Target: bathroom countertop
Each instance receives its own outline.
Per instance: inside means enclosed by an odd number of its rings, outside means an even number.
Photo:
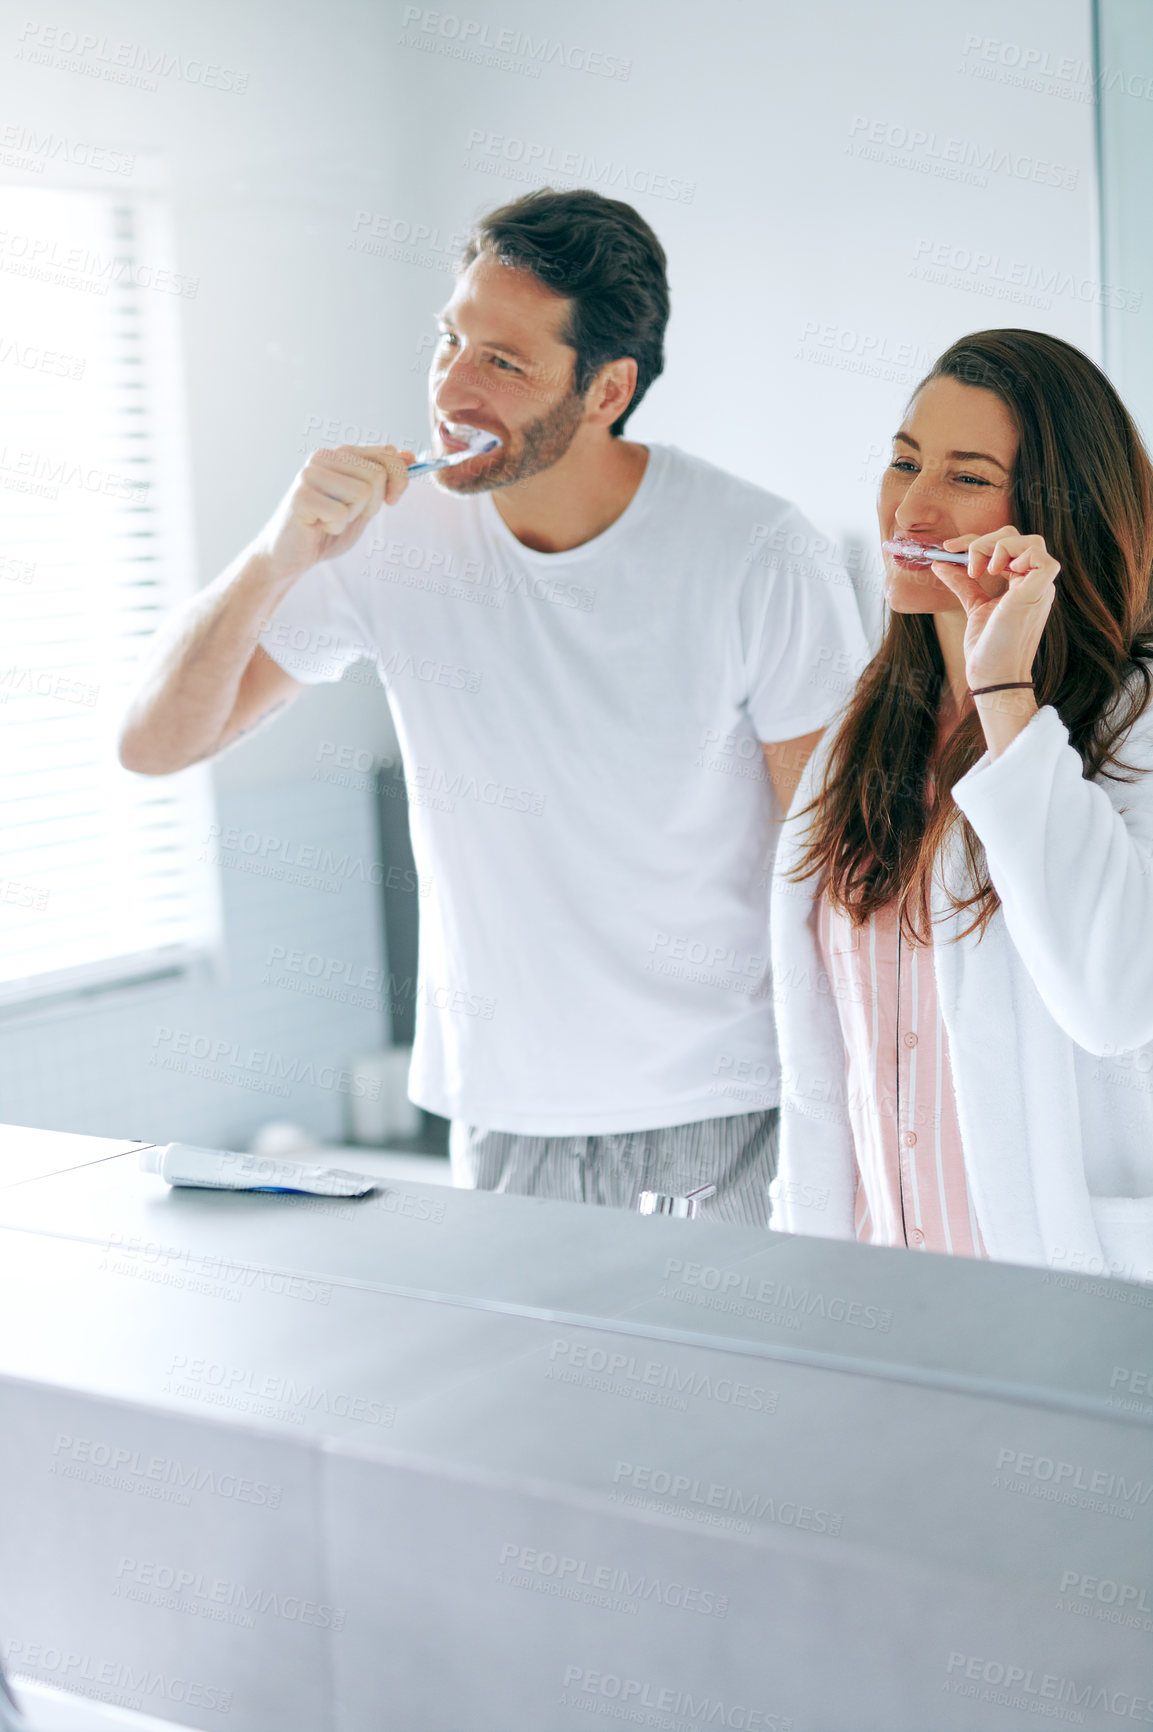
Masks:
[[[1082,1581],[1144,1582],[1152,1500],[1147,1372],[1153,1290],[1081,1277],[416,1183],[386,1175],[387,1157],[356,1156],[382,1183],[361,1201],[170,1188],[138,1168],[135,1146],[14,1131],[0,1136],[0,1158],[30,1170],[0,1189],[0,1528],[0,1624],[11,1670],[195,1726],[241,1725],[245,1732],[368,1732],[387,1700],[394,1724],[427,1732],[570,1732],[597,1711],[605,1678],[634,1680],[627,1699],[696,1730],[689,1706],[724,1701],[766,1732],[877,1724],[892,1732],[1012,1725],[1018,1708],[974,1720],[969,1661],[991,1654],[1042,1673],[1075,1680],[1101,1671],[1141,1689],[1137,1624],[1076,1617]]]

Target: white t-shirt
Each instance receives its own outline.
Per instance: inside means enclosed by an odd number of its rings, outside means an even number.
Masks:
[[[768,971],[768,889],[779,811],[758,741],[785,740],[820,728],[845,701],[868,655],[853,590],[829,545],[789,503],[672,447],[654,446],[635,498],[607,531],[569,552],[546,554],[524,547],[505,526],[490,494],[459,497],[421,481],[380,514],[353,549],[305,573],[284,600],[260,640],[268,653],[301,682],[332,680],[362,654],[376,658],[394,716],[407,779],[414,855],[423,886],[412,1098],[429,1111],[491,1129],[545,1135],[627,1132],[758,1110],[779,1103],[779,1067]]]

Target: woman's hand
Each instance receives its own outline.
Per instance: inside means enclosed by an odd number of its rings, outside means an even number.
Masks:
[[[940,543],[947,551],[969,551],[969,570],[943,562],[932,563],[933,574],[958,596],[966,611],[964,642],[966,677],[970,690],[994,684],[1031,680],[1034,658],[1055,597],[1055,581],[1060,569],[1039,534],[1023,535],[1012,525],[977,537],[957,536]]]

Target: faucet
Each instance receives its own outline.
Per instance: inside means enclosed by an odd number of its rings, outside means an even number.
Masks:
[[[667,1215],[677,1218],[696,1218],[698,1211],[699,1203],[716,1192],[717,1186],[715,1182],[701,1186],[682,1196],[652,1191],[642,1191],[639,1195],[636,1207],[638,1212],[645,1215]]]

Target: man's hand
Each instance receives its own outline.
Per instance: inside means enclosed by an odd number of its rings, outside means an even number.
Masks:
[[[270,615],[296,580],[317,563],[351,548],[382,505],[396,503],[408,485],[407,465],[415,454],[389,446],[345,446],[313,453],[271,519],[249,547],[215,581],[191,599],[166,622],[151,645],[120,732],[120,758],[125,767],[142,774],[169,774],[212,755],[295,695],[302,688],[259,647],[260,634]]]
[[[408,485],[407,465],[414,460],[414,453],[389,446],[345,446],[313,452],[250,551],[263,556],[276,577],[299,576],[319,562],[337,555],[352,547],[383,504],[396,504]]]

